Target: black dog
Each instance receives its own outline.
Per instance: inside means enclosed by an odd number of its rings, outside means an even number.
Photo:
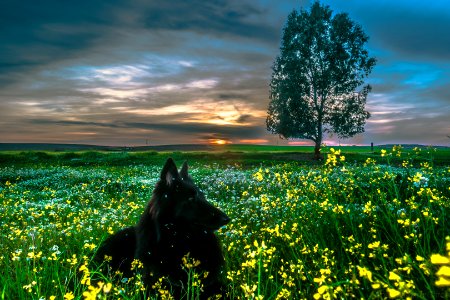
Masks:
[[[206,278],[202,280],[203,288],[201,295],[202,300],[217,294],[224,296],[222,284],[224,259],[219,241],[213,232],[231,221],[227,215],[207,201],[204,195],[194,183],[188,173],[188,165],[184,163],[179,173],[173,160],[169,158],[162,170],[159,182],[157,183],[150,201],[136,226],[123,229],[105,240],[98,250],[94,260],[99,264],[104,263],[108,265],[111,271],[120,271],[124,277],[133,277],[132,266],[132,260],[137,259],[144,265],[141,272],[144,283],[149,290],[160,277],[166,277],[171,285],[173,296],[177,299],[181,299],[186,289],[187,279],[187,271],[182,267],[184,258],[188,253],[190,258],[201,262],[195,269],[196,273],[207,274]],[[113,259],[104,260],[106,255]]]

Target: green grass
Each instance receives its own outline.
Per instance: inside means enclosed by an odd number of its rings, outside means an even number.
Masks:
[[[262,163],[267,164],[277,164],[286,161],[295,161],[300,164],[313,165],[320,165],[324,162],[313,160],[313,147],[303,146],[273,146],[251,145],[224,145],[213,147],[211,151],[88,151],[0,151],[0,165],[46,164],[55,165],[81,166],[92,165],[105,165],[124,166],[150,163],[155,164],[160,164],[169,156],[177,160],[186,160],[202,164],[213,161],[221,165],[228,165],[257,166]],[[403,159],[414,157],[415,163],[432,160],[434,165],[441,166],[450,165],[450,148],[441,147],[437,148],[424,147],[416,148],[402,148],[402,157],[392,157],[390,164],[400,165]],[[333,148],[341,151],[347,157],[347,161],[358,163],[362,163],[368,158],[381,160],[381,150],[386,147],[374,147],[373,152],[370,147],[362,146],[345,146],[341,147],[323,147],[322,152],[325,156]]]
[[[143,293],[139,278],[131,278],[127,282],[101,277],[101,284],[87,279],[100,277],[89,263],[101,241],[111,233],[135,223],[146,205],[165,159],[171,155],[179,164],[185,159],[190,160],[192,177],[204,191],[208,199],[223,209],[233,220],[228,226],[217,233],[222,242],[227,266],[229,299],[293,299],[360,298],[371,299],[390,298],[435,299],[450,298],[448,263],[450,256],[450,203],[450,168],[445,163],[447,158],[431,149],[390,149],[386,152],[376,149],[373,154],[369,149],[341,148],[341,153],[327,148],[324,162],[297,160],[310,152],[289,152],[281,148],[258,150],[244,147],[214,152],[137,153],[125,152],[13,152],[0,154],[0,271],[0,299],[38,299],[87,298],[95,294],[102,299],[140,299]],[[154,289],[153,299],[163,299],[169,289],[162,280]],[[194,278],[189,288],[190,300],[198,291]]]

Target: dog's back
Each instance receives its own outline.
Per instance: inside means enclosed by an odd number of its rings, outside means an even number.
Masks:
[[[135,227],[127,227],[108,237],[100,246],[94,258],[97,265],[102,265],[102,268],[111,275],[114,275],[118,271],[123,275],[121,276],[128,278],[132,276],[131,264],[134,258],[136,246],[136,232]]]

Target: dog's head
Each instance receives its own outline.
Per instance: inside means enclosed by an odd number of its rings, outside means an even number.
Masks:
[[[170,157],[166,162],[161,172],[160,179],[155,189],[152,200],[152,208],[150,212],[157,219],[160,224],[174,223],[183,225],[187,228],[198,228],[210,231],[216,230],[230,222],[230,218],[226,214],[207,201],[202,191],[197,187],[188,173],[188,166],[185,161],[179,173],[173,160]]]

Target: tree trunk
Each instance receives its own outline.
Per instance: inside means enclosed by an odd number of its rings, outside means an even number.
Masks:
[[[314,158],[317,160],[321,160],[322,158],[322,156],[320,152],[322,143],[323,135],[322,131],[323,109],[323,100],[318,111],[318,116],[317,131],[317,135],[315,141]]]
[[[314,159],[318,160],[322,159],[321,150],[321,141],[316,140],[318,141],[315,142],[314,155]]]

